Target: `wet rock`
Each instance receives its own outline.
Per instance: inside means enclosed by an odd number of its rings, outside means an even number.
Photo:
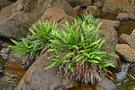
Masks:
[[[99,9],[95,6],[89,6],[86,8],[86,12],[90,14],[97,15],[99,14]]]
[[[129,45],[123,44],[117,44],[115,48],[117,53],[118,53],[119,57],[120,55],[121,60],[125,60],[126,62],[135,63],[135,50],[128,46]]]
[[[129,17],[127,13],[119,13],[116,18],[118,20],[128,20]]]
[[[121,34],[120,38],[120,42],[123,43],[124,43],[128,44],[131,48],[135,49],[135,36],[133,35]],[[132,32],[132,34],[133,34],[133,33]]]
[[[52,69],[44,70],[44,66],[45,67],[49,65],[49,59],[48,61],[47,56],[45,52],[43,55],[39,57],[40,58],[36,60],[33,65],[29,68],[24,76],[20,82],[17,86],[15,90],[27,90],[32,89],[37,90],[41,89],[39,90],[52,90],[56,89],[60,87],[70,86],[70,83],[72,83],[68,80],[63,78],[53,70]]]
[[[134,20],[135,20],[135,11],[133,12],[128,12],[129,18],[129,19]]]
[[[100,82],[98,83],[97,88],[99,90],[115,90],[116,86],[117,87],[112,81],[105,77],[102,77]]]
[[[23,64],[27,62],[28,58],[26,55],[21,56],[19,55],[14,55],[13,52],[11,52],[8,57],[8,60],[13,63],[23,63]]]
[[[8,57],[10,52],[10,49],[8,48],[2,48],[2,51],[1,49],[0,54],[3,58],[5,61]]]
[[[120,24],[120,22],[115,20],[102,19],[99,20],[105,24],[109,24],[108,25],[114,28],[117,28]]]
[[[2,51],[1,49],[0,53],[5,54],[9,54],[10,50],[9,48],[2,48]]]
[[[11,44],[7,42],[3,42],[5,43],[2,43],[2,48],[8,48]]]
[[[1,54],[0,57],[0,73],[3,73],[4,63],[4,59],[3,61]]]

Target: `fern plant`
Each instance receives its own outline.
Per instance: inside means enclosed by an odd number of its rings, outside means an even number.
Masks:
[[[30,35],[27,36],[27,38],[22,38],[21,41],[17,41],[12,39],[10,40],[15,44],[14,46],[10,46],[11,50],[12,48],[15,55],[16,54],[22,55],[24,54],[29,56],[27,57],[31,60],[34,60],[35,59],[39,56],[48,48],[48,45],[49,41],[47,40],[50,40],[50,34],[52,30],[56,30],[57,28],[57,26],[55,22],[52,23],[54,24],[52,24],[47,21],[45,23],[43,22],[39,22],[39,24],[37,25],[33,25],[32,29],[31,27],[30,30]]]
[[[90,83],[94,84],[95,82],[100,80],[100,76],[101,74],[105,74],[105,71],[106,67],[115,67],[114,63],[112,61],[108,60],[108,57],[112,56],[116,56],[117,57],[115,54],[111,53],[106,53],[105,48],[107,48],[104,44],[105,40],[106,42],[106,37],[99,37],[98,32],[101,25],[101,23],[90,14],[91,15],[82,15],[82,17],[81,18],[77,17],[71,25],[70,23],[66,22],[63,29],[58,28],[56,23],[51,24],[47,20],[45,23],[41,22],[40,21],[38,25],[32,27],[30,30],[31,34],[29,34],[27,38],[23,38],[20,42],[15,40],[11,41],[16,45],[14,46],[10,46],[16,54],[20,54],[20,55],[24,54],[28,55],[29,59],[32,60],[36,59],[39,56],[46,50],[47,50],[51,53],[50,62],[51,64],[47,67],[45,67],[45,69],[49,69],[54,67],[58,68],[58,72],[60,72],[67,77],[74,79],[77,81],[85,82],[86,83]]]
[[[72,79],[87,83],[91,83],[94,84],[95,82],[100,80],[100,74],[104,74],[103,73],[106,67],[115,67],[115,66],[112,61],[108,60],[109,55],[110,56],[114,56],[118,57],[115,54],[111,53],[106,53],[106,51],[104,50],[106,47],[104,44],[105,40],[106,42],[106,37],[101,37],[101,39],[98,35],[98,31],[101,25],[101,22],[99,25],[98,19],[93,19],[95,18],[91,15],[86,15],[88,16],[83,15],[82,18],[78,18],[74,20],[74,24],[72,25],[66,22],[65,26],[64,24],[65,30],[61,29],[61,30],[52,31],[51,35],[52,37],[53,38],[49,41],[51,42],[49,46],[52,48],[47,51],[49,51],[54,54],[50,57],[52,61],[50,65],[44,69],[48,69],[57,66],[55,67],[59,67],[59,71],[63,72],[64,75]]]

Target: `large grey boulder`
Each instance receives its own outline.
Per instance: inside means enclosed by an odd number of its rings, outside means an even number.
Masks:
[[[44,70],[45,67],[49,65],[49,59],[47,59],[47,56],[45,52],[43,55],[39,57],[40,58],[36,60],[33,65],[29,68],[24,76],[20,82],[17,86],[15,90],[53,90],[57,89],[56,90],[61,87],[66,87],[71,85],[72,83],[68,80],[63,78],[52,69]]]
[[[135,63],[135,50],[130,47],[126,44],[117,44],[115,48],[117,53],[118,53],[119,57],[120,55],[121,60],[125,60],[127,62],[131,63]]]

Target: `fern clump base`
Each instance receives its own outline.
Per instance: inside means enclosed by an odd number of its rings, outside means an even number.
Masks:
[[[52,60],[51,65],[45,68],[46,69],[52,68],[52,67],[56,66],[58,67],[60,72],[65,76],[75,80],[77,81],[81,81],[81,82],[94,84],[95,82],[100,81],[100,75],[106,74],[105,73],[106,66],[107,67],[115,67],[115,66],[112,61],[111,61],[107,59],[111,56],[115,56],[118,57],[115,54],[111,53],[107,53],[104,49],[108,47],[104,45],[104,41],[105,42],[107,37],[99,37],[98,32],[101,25],[101,23],[99,23],[98,19],[95,19],[92,15],[88,15],[88,16],[83,15],[82,18],[79,18],[75,19],[73,24],[72,25],[66,22],[65,26],[64,24],[65,30],[61,29],[57,31],[52,31],[51,35],[52,37],[52,39],[50,41],[50,50],[47,50],[54,54],[49,58]]]

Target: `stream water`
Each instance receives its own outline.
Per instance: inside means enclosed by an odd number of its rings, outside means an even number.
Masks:
[[[0,90],[14,90],[14,89],[19,82],[23,76],[25,74],[26,70],[22,68],[22,64],[17,62],[12,62],[12,61],[8,59],[8,55],[9,54],[5,53],[0,52]],[[0,38],[0,42],[2,42],[0,45],[0,47],[2,47],[2,43],[6,42],[10,42],[8,40],[4,41],[3,38]]]
[[[117,81],[115,82],[117,86],[116,90],[135,90],[135,64],[128,63],[124,63],[123,62],[121,71],[117,73],[116,78],[117,76]],[[135,30],[135,21],[129,20],[123,20],[121,21],[120,22],[120,23],[119,27],[115,30],[117,30],[118,38],[119,40],[120,35],[123,33],[130,35],[133,30],[134,28]],[[116,18],[117,14],[113,13],[102,13],[100,17],[101,18],[103,19],[116,20]]]

